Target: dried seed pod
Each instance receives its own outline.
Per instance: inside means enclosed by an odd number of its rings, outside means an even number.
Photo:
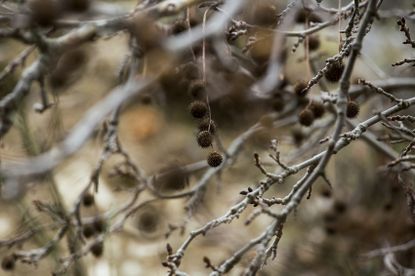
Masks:
[[[318,36],[309,36],[308,45],[310,51],[314,51],[318,49],[320,46],[320,40]]]
[[[216,125],[214,121],[208,118],[205,118],[200,122],[198,127],[200,131],[209,131],[212,135],[215,134],[216,130]]]
[[[320,118],[324,115],[325,111],[325,108],[323,103],[322,102],[318,102],[314,101],[310,104],[309,108],[313,113],[315,118]]]
[[[105,231],[106,225],[105,221],[103,219],[99,218],[97,219],[93,222],[93,224],[94,228],[97,233],[100,233]]]
[[[15,263],[16,259],[14,255],[9,255],[4,257],[1,263],[1,266],[4,271],[10,271],[14,269],[15,265]]]
[[[82,198],[82,202],[85,207],[89,207],[93,205],[95,202],[94,195],[90,193],[85,193]]]
[[[203,81],[204,80],[192,80],[189,86],[188,92],[189,90],[189,95],[195,99],[202,99],[205,95],[205,85]]]
[[[330,82],[334,82],[334,83],[339,81],[341,77],[344,70],[344,66],[343,62],[339,61],[340,62],[335,62],[330,64],[327,69],[328,69],[325,73],[324,75],[326,79]]]
[[[102,256],[104,249],[103,242],[96,242],[98,243],[94,243],[91,247],[90,250],[92,254],[96,257],[98,257]]]
[[[346,112],[346,116],[349,118],[355,118],[358,114],[360,109],[358,103],[354,101],[349,101],[347,104]]]
[[[164,193],[168,193],[170,192],[184,189],[185,187],[188,183],[188,178],[189,176],[187,172],[178,166],[175,165],[166,169],[167,173],[163,173],[158,179],[156,179],[155,185],[156,189]]]
[[[195,118],[203,118],[206,114],[208,110],[207,104],[201,101],[194,101],[190,104],[189,108],[191,115]]]
[[[93,236],[95,233],[95,228],[90,224],[85,224],[84,226],[83,224],[82,232],[85,238],[89,238]]]
[[[303,81],[298,81],[294,86],[294,91],[297,96],[301,97],[305,97],[309,91],[304,89],[307,87],[307,82]]]
[[[207,161],[208,165],[212,167],[216,167],[220,166],[223,160],[223,159],[222,155],[215,151],[214,151],[208,154]]]
[[[158,211],[154,209],[148,209],[140,213],[137,217],[136,224],[138,229],[143,232],[148,234],[156,232],[157,230],[160,226],[161,221],[161,217]]]
[[[203,148],[205,148],[211,146],[213,138],[210,132],[206,130],[198,133],[197,138],[197,143]]]
[[[314,120],[314,116],[313,112],[309,109],[304,109],[304,110],[300,112],[299,117],[299,123],[304,126],[311,126]]]

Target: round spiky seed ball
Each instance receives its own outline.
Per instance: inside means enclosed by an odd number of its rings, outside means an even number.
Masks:
[[[95,233],[95,229],[91,224],[87,224],[83,226],[82,232],[85,238],[89,238],[93,236]]]
[[[93,205],[95,201],[94,199],[94,195],[90,193],[85,193],[87,194],[84,194],[82,198],[82,202],[85,207],[89,207]]]
[[[297,96],[301,97],[305,97],[308,91],[309,90],[305,90],[306,86],[307,88],[307,82],[303,81],[298,81],[294,86],[294,91]]]
[[[188,89],[190,96],[194,98],[195,99],[200,99],[204,97],[205,95],[205,85],[203,81],[201,80],[192,80],[190,84]]]
[[[106,227],[105,222],[103,219],[100,218],[96,220],[93,223],[93,224],[95,231],[99,233],[104,232]]]
[[[309,108],[313,113],[315,118],[320,118],[324,115],[325,111],[324,103],[320,102],[313,101],[309,107]]]
[[[216,167],[220,166],[223,160],[223,159],[222,155],[215,151],[214,151],[208,154],[207,161],[208,165],[212,167]]]
[[[92,254],[96,257],[98,257],[102,256],[104,248],[103,243],[101,242],[97,242],[99,243],[94,243],[90,249]]]
[[[210,132],[206,130],[198,133],[197,138],[197,143],[203,148],[209,147],[212,143],[212,136]]]
[[[8,255],[3,258],[1,265],[2,269],[6,271],[10,271],[14,269],[15,265],[15,260],[16,260],[15,256],[11,255]]]
[[[354,101],[349,101],[347,104],[346,112],[346,116],[349,118],[355,118],[358,114],[360,109],[358,103]]]
[[[304,126],[311,126],[314,120],[314,116],[313,112],[309,109],[304,109],[304,110],[300,112],[299,117],[299,123]]]
[[[206,103],[205,103],[201,101],[193,101],[190,105],[190,107],[189,107],[191,115],[196,118],[203,118],[206,114],[208,110]]]
[[[327,70],[324,75],[326,79],[330,82],[338,82],[340,79],[342,75],[344,69],[344,65],[343,62],[339,61],[341,62],[335,62],[329,65]]]
[[[198,127],[200,131],[208,131],[213,135],[216,131],[216,125],[214,121],[208,118],[205,118],[200,122]]]
[[[318,49],[320,46],[320,41],[318,37],[319,36],[310,36],[308,42],[308,44],[310,51],[314,51]]]

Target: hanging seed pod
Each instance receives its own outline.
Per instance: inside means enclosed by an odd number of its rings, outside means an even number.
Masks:
[[[298,119],[300,124],[304,126],[311,126],[315,118],[313,112],[309,109],[304,109],[304,110],[300,112]]]
[[[201,80],[192,80],[189,86],[188,92],[189,90],[189,95],[195,99],[201,99],[205,97],[205,85],[203,81]]]
[[[211,146],[213,138],[210,132],[206,130],[205,131],[201,131],[197,136],[197,143],[203,148],[205,148]]]
[[[309,48],[310,51],[314,51],[318,49],[320,46],[320,38],[319,40],[318,36],[309,36],[308,44]]]
[[[216,125],[214,121],[208,118],[205,118],[200,122],[198,127],[200,131],[209,131],[210,133],[210,134],[214,135],[216,131]]]
[[[4,257],[1,263],[1,266],[4,271],[10,271],[14,269],[15,267],[15,263],[16,259],[14,255],[9,255]]]
[[[191,115],[195,118],[203,118],[206,114],[208,110],[207,104],[201,101],[194,101],[190,104],[189,108]]]
[[[90,248],[92,254],[96,257],[97,257],[97,258],[102,256],[104,249],[103,243],[101,242],[97,242],[99,243],[94,243],[91,248],[91,250]]]
[[[346,116],[349,118],[355,118],[358,114],[360,109],[358,103],[354,101],[349,101],[347,104],[346,112]]]
[[[103,219],[99,218],[93,222],[93,224],[94,228],[97,233],[101,233],[105,231],[106,225],[105,221]]]
[[[318,102],[314,101],[310,104],[309,108],[313,113],[315,118],[320,118],[324,115],[325,111],[325,108],[323,103],[322,102]]]
[[[208,165],[212,167],[216,167],[220,166],[223,161],[223,159],[222,155],[215,151],[214,151],[208,154],[207,161]]]
[[[341,77],[344,70],[344,66],[343,62],[339,61],[340,62],[335,62],[329,65],[327,70],[324,75],[326,79],[330,82],[331,82],[335,83],[339,81]]]
[[[89,238],[93,236],[95,233],[95,228],[90,224],[85,224],[87,225],[83,225],[83,227],[82,232],[85,238]]]
[[[82,198],[82,202],[85,207],[89,207],[93,205],[95,203],[94,196],[93,194],[89,193],[85,193]]]

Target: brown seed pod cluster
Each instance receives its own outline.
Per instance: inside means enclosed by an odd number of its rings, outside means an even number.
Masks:
[[[193,117],[197,119],[201,119],[198,126],[198,133],[196,137],[196,140],[199,146],[203,148],[213,147],[213,137],[217,131],[217,127],[215,123],[211,118],[208,105],[205,101],[199,99],[206,94],[205,87],[205,83],[201,80],[194,80],[189,86],[189,93],[195,100],[190,104],[189,109],[190,113]],[[223,158],[220,154],[215,151],[208,154],[207,161],[210,167],[215,167],[219,166],[222,162]],[[213,155],[214,161],[212,161],[212,153]]]
[[[347,104],[346,111],[346,116],[349,118],[355,118],[358,114],[360,110],[359,104],[357,102],[353,101],[349,101]]]
[[[315,101],[311,101],[306,107],[306,108],[301,111],[298,116],[298,120],[300,124],[307,127],[312,125],[315,119],[319,119],[323,116],[325,112],[325,108],[323,103],[321,102]]]
[[[340,62],[335,62],[330,64],[327,69],[327,70],[324,75],[327,80],[327,81],[332,82],[334,83],[339,81],[341,77],[344,70],[344,66],[343,62],[339,61]]]

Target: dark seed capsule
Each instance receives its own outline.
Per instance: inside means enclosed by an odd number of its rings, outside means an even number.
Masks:
[[[102,242],[98,242],[98,243],[93,244],[90,250],[91,250],[91,253],[96,257],[98,257],[102,256],[104,249],[104,247]]]
[[[210,132],[206,130],[205,131],[201,131],[197,136],[197,141],[200,147],[201,146],[203,148],[209,147],[212,143],[212,136]]]
[[[82,200],[83,204],[85,207],[89,207],[93,205],[95,201],[94,199],[94,195],[90,193],[86,193],[85,195],[84,193]]]
[[[223,159],[222,155],[215,151],[208,154],[207,161],[208,165],[212,167],[216,167],[220,166],[223,160]]]
[[[203,118],[206,114],[208,110],[206,103],[205,103],[201,101],[195,101],[191,103],[189,108],[190,110],[191,115],[195,118]]]
[[[347,104],[346,112],[346,116],[349,118],[355,118],[358,114],[360,109],[358,103],[354,101],[349,101]]]
[[[314,120],[314,115],[312,111],[308,109],[304,109],[304,110],[300,112],[299,117],[299,123],[304,126],[311,126]]]
[[[12,255],[8,255],[3,258],[1,265],[2,269],[6,271],[10,271],[14,269],[15,265],[15,257]]]

